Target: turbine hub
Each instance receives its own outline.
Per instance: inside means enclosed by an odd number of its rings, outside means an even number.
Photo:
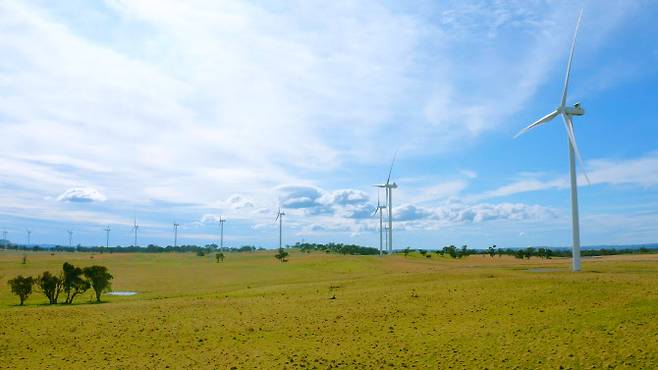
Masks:
[[[581,116],[585,114],[585,111],[580,102],[578,102],[572,107],[565,107],[564,110],[565,113],[571,116]]]

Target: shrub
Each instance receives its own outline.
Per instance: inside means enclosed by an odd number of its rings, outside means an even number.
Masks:
[[[18,296],[20,301],[21,307],[29,296],[32,292],[32,288],[35,282],[32,276],[24,277],[20,275],[15,278],[8,281],[9,286],[10,285],[12,293]]]
[[[39,287],[41,291],[48,299],[50,304],[56,304],[58,300],[59,295],[63,289],[63,280],[61,276],[57,276],[50,273],[51,272],[46,271],[41,275],[37,278],[36,283]]]
[[[101,301],[100,297],[102,293],[111,289],[111,281],[113,277],[108,271],[106,267],[102,266],[95,265],[93,266],[84,268],[83,271],[84,276],[89,280],[91,286],[94,290],[96,297],[96,302],[100,303]]]
[[[281,262],[287,262],[288,252],[283,249],[284,248],[279,248],[277,254],[275,254],[275,258]]]

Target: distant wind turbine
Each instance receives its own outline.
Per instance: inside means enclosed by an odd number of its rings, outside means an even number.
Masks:
[[[219,220],[220,238],[220,251],[223,251],[223,236],[224,224],[226,221],[226,219],[224,219],[220,216]]]
[[[137,247],[137,235],[139,227],[139,226],[136,221],[136,216],[134,219],[134,224],[132,229],[134,233],[134,246]]]
[[[282,248],[282,224],[283,216],[287,215],[279,207],[277,214],[277,215],[274,221],[276,223],[277,219],[279,222],[279,248]]]
[[[3,229],[3,240],[6,241],[7,241],[7,235],[8,233],[6,229]]]
[[[31,235],[32,231],[30,229],[26,229],[27,239],[27,245],[28,247],[31,243]]]
[[[109,235],[111,230],[109,226],[107,226],[104,230],[106,233],[106,247],[109,248]]]
[[[178,227],[181,226],[177,223],[175,222],[173,223],[174,233],[174,247],[177,247],[177,241]]]
[[[383,253],[383,235],[384,231],[383,220],[383,210],[386,209],[386,205],[380,203],[380,193],[378,188],[378,201],[377,206],[373,212],[373,216],[377,214],[379,211],[379,232],[380,236],[379,247],[379,254],[382,255]]]
[[[387,179],[384,184],[379,184],[373,185],[377,187],[386,189],[386,206],[388,209],[388,221],[387,244],[387,250],[390,254],[393,250],[393,238],[392,215],[392,191],[398,187],[398,186],[395,182],[391,183],[390,180],[392,171],[397,155],[397,150],[391,163]]]
[[[570,178],[571,186],[572,222],[572,271],[581,271],[580,241],[578,205],[577,194],[577,181],[575,157],[579,162],[588,183],[591,183],[584,169],[584,165],[577,146],[574,131],[572,117],[585,115],[585,111],[579,101],[572,106],[566,105],[571,67],[576,43],[576,39],[584,10],[581,9],[576,26],[572,41],[566,72],[560,105],[553,111],[525,128],[518,133],[515,138],[535,127],[539,126],[552,120],[559,115],[562,116],[567,134],[569,147]]]
[[[73,231],[71,230],[67,230],[68,236],[68,240],[69,248],[72,248],[72,239]]]

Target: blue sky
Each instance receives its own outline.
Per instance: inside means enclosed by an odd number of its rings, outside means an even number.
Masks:
[[[561,121],[552,122],[513,140],[514,133],[558,106],[570,40],[581,3],[569,1],[314,2],[170,1],[107,1],[101,2],[0,1],[0,225],[14,242],[25,242],[26,227],[32,229],[32,242],[67,244],[67,229],[74,230],[73,244],[96,245],[104,243],[104,227],[111,226],[111,244],[130,245],[133,216],[141,226],[139,243],[173,244],[172,222],[181,223],[179,241],[200,244],[217,241],[217,217],[224,216],[226,245],[276,246],[279,232],[273,222],[278,205],[285,208],[284,242],[309,241],[378,245],[378,219],[370,215],[377,201],[376,183],[384,181],[395,150],[399,152],[392,179],[400,186],[394,193],[395,245],[431,248],[451,244],[516,246],[537,245],[568,246],[571,238],[567,140]],[[582,101],[587,113],[575,119],[576,136],[592,185],[580,180],[581,237],[584,245],[658,242],[658,68],[658,3],[647,1],[587,1],[573,67],[569,102]]]

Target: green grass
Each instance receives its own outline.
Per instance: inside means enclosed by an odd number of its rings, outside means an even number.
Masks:
[[[232,368],[412,368],[608,368],[654,368],[658,362],[658,255],[618,256],[584,260],[584,272],[576,274],[568,272],[569,259],[519,261],[511,258],[471,256],[461,260],[412,256],[343,256],[292,252],[288,264],[277,263],[272,252],[227,255],[224,263],[191,254],[101,254],[71,253],[28,253],[27,264],[21,265],[22,254],[0,250],[0,367],[17,368]],[[90,292],[71,305],[48,306],[44,296],[34,293],[23,308],[16,306],[18,299],[10,294],[6,281],[19,274],[36,275],[44,270],[59,271],[64,260],[79,266],[105,264],[115,276],[113,289],[139,291],[135,297],[105,297],[106,304],[90,304]],[[529,267],[563,268],[561,272],[528,272]]]

